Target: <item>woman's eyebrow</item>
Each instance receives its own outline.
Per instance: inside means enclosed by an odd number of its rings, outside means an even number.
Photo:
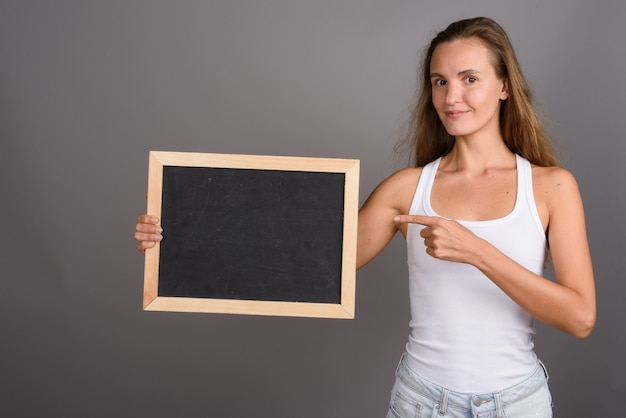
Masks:
[[[474,74],[480,74],[480,71],[478,70],[472,69],[469,69],[462,71],[457,74],[460,76],[464,76]]]
[[[473,74],[480,74],[479,70],[472,69],[468,69],[466,70],[460,71],[457,76],[465,76]],[[445,78],[443,75],[435,72],[430,74],[430,78]]]

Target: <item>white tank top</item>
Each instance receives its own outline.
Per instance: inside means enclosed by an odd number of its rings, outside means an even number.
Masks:
[[[454,391],[472,393],[486,393],[506,388],[522,381],[535,370],[537,363],[532,336],[535,332],[532,317],[475,267],[468,264],[443,261],[429,256],[419,235],[422,225],[408,224],[407,240],[411,313],[411,332],[407,346],[407,359],[411,368],[425,379]],[[546,239],[537,210],[533,194],[531,164],[516,154],[517,174],[517,191],[514,209],[507,215],[499,219],[484,221],[458,221],[478,236],[488,241],[509,257],[536,274],[542,275],[547,250]],[[436,216],[430,204],[431,191],[440,158],[423,168],[409,213]]]

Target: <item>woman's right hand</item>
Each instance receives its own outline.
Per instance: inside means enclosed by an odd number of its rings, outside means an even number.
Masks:
[[[136,241],[138,241],[137,249],[143,253],[147,249],[154,247],[156,243],[161,241],[163,237],[161,233],[163,232],[162,228],[158,225],[159,219],[155,216],[146,214],[138,215],[134,237]]]

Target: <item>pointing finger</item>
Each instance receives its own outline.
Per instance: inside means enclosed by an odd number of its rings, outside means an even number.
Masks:
[[[394,217],[394,222],[399,224],[408,223],[418,224],[426,226],[432,226],[436,218],[435,217],[419,215],[398,215]]]

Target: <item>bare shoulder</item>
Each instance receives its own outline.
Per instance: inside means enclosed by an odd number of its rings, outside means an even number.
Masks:
[[[551,221],[554,214],[569,211],[575,211],[577,207],[582,209],[582,203],[580,193],[576,179],[569,171],[561,167],[547,167],[533,166],[532,170],[533,174],[533,186],[537,207],[545,228]]]
[[[578,188],[576,180],[571,172],[561,167],[551,166],[553,167],[545,167],[533,166],[533,184],[535,192],[539,192],[539,197],[547,198],[560,197],[572,193],[578,194]]]
[[[385,201],[390,206],[402,213],[407,213],[423,168],[419,167],[417,168],[408,168],[402,169],[392,174],[380,183],[372,193],[370,199]]]
[[[422,167],[418,167],[414,168],[405,168],[398,171],[392,174],[380,184],[393,184],[394,186],[398,186],[417,185],[422,169]]]

